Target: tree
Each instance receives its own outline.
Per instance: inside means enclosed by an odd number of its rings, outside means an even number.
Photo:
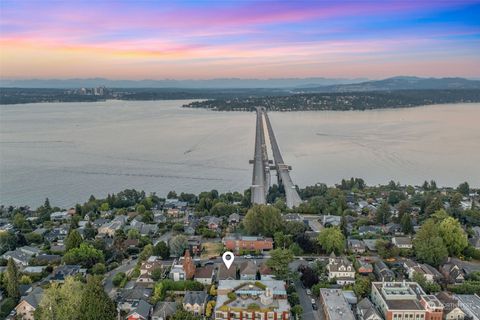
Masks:
[[[35,319],[44,320],[58,319],[67,320],[78,320],[81,315],[80,309],[81,305],[81,300],[84,293],[84,286],[82,282],[76,280],[72,277],[66,277],[64,284],[52,283],[49,288],[45,289],[38,308],[35,313]]]
[[[4,283],[7,294],[8,297],[12,298],[17,299],[20,297],[19,286],[19,276],[18,269],[15,263],[12,258],[9,258],[7,265],[7,269],[4,276]]]
[[[136,213],[137,212],[141,215],[143,215],[145,213],[146,209],[146,207],[144,205],[140,204],[141,205],[137,205],[136,209]]]
[[[88,320],[92,319],[101,320],[112,320],[116,319],[116,308],[114,303],[105,292],[99,277],[89,276],[81,297],[81,301],[79,310],[80,314],[79,320]]]
[[[206,312],[205,314],[207,318],[211,316],[213,312],[214,308],[216,304],[216,302],[214,301],[209,301],[207,304],[206,308]]]
[[[164,241],[159,241],[156,246],[155,244],[154,251],[154,255],[159,256],[163,259],[168,259],[170,256],[170,250],[166,243]]]
[[[409,212],[411,208],[411,205],[409,200],[403,200],[399,202],[397,206],[398,213],[400,217],[403,217],[403,215]]]
[[[140,239],[141,236],[139,231],[137,229],[133,229],[133,228],[129,230],[128,230],[127,234],[127,238],[130,239]]]
[[[368,277],[360,276],[355,281],[355,283],[353,287],[353,290],[357,296],[357,297],[361,297],[363,298],[370,294],[371,287],[371,283],[369,278]]]
[[[413,233],[414,230],[413,225],[410,214],[409,215],[408,213],[403,215],[400,222],[401,224],[402,230],[405,234],[409,234]]]
[[[450,256],[459,256],[468,245],[467,236],[465,232],[462,228],[458,220],[452,217],[448,217],[441,222],[439,226],[439,232],[448,250]]]
[[[427,219],[422,226],[418,232],[414,240],[414,248],[417,258],[425,262],[434,266],[438,266],[448,255],[448,251],[442,237],[440,236],[439,229],[436,223],[433,219]]]
[[[119,272],[114,275],[112,279],[112,284],[116,287],[120,286],[120,285],[124,280],[126,278],[126,274],[122,272]]]
[[[215,286],[213,283],[212,286],[210,288],[209,293],[211,296],[215,296],[217,295],[217,291]]]
[[[163,275],[163,271],[162,268],[155,268],[151,273],[151,279],[155,281],[155,282],[160,280],[161,279]]]
[[[270,259],[267,260],[266,264],[275,274],[279,279],[284,279],[288,276],[289,270],[288,264],[294,259],[293,253],[289,250],[279,249],[275,249],[270,252]]]
[[[139,260],[142,261],[146,260],[151,256],[153,255],[154,249],[153,245],[149,244],[145,246],[139,256]]]
[[[109,203],[107,202],[103,202],[105,203],[102,203],[100,207],[100,211],[105,212],[109,211],[110,209]]]
[[[292,241],[292,236],[290,235],[286,235],[282,232],[279,231],[274,234],[274,242],[276,246],[276,248],[281,248],[285,249],[289,247],[291,245]]]
[[[464,182],[459,185],[457,189],[462,195],[467,196],[470,192],[469,184],[466,182]]]
[[[92,274],[98,275],[102,275],[106,273],[107,270],[105,264],[101,263],[98,263],[94,265],[91,270]]]
[[[389,203],[385,201],[383,201],[377,209],[376,214],[376,221],[377,223],[386,224],[391,215]]]
[[[303,312],[303,309],[301,305],[297,304],[291,308],[291,312],[295,315],[296,319],[300,320],[302,316]]]
[[[283,222],[280,211],[276,208],[272,206],[262,205],[255,205],[250,209],[249,209],[243,223],[247,232],[253,235],[262,235],[271,237],[276,232],[282,229]]]
[[[188,243],[188,239],[183,235],[178,235],[171,239],[169,244],[170,246],[170,253],[177,257],[181,256],[184,254],[185,250],[189,248]]]
[[[202,317],[194,315],[194,314],[190,312],[185,310],[181,307],[179,307],[179,309],[172,315],[170,319],[173,320],[202,320]]]
[[[66,264],[80,264],[86,268],[90,268],[97,263],[104,262],[104,256],[102,251],[95,249],[91,244],[82,243],[79,248],[74,248],[70,250],[64,255],[63,259]]]
[[[427,294],[432,294],[441,291],[441,288],[439,284],[435,282],[427,281],[425,277],[420,273],[416,272],[414,272],[412,278],[413,281],[418,283]]]
[[[13,226],[17,229],[23,229],[28,226],[28,225],[27,221],[22,213],[19,212],[15,214],[12,220],[12,222]]]
[[[343,234],[338,227],[331,227],[329,228],[324,228],[320,233],[317,239],[318,242],[325,252],[330,253],[333,251],[337,254],[339,254],[344,251],[345,245],[345,239]]]
[[[376,246],[379,256],[385,259],[395,257],[399,255],[400,251],[400,250],[389,241],[382,239],[377,239],[376,244]]]
[[[65,241],[65,249],[67,252],[72,249],[80,247],[83,241],[82,237],[78,231],[74,229],[70,231]]]

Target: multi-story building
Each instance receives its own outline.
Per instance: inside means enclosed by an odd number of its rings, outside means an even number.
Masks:
[[[242,251],[256,251],[260,252],[267,251],[273,249],[273,240],[270,238],[259,237],[253,236],[228,236],[224,237],[222,241],[225,248],[236,253],[240,253]]]
[[[343,294],[341,289],[332,289],[320,288],[320,300],[323,308],[324,315],[326,320],[355,320],[355,317],[351,309],[349,304],[346,300]]]
[[[287,298],[287,294],[284,281],[274,280],[248,281],[242,280],[220,280],[217,291],[217,297],[214,316],[214,320],[236,320],[244,319],[267,320],[286,320],[290,319],[290,305]]]
[[[373,282],[371,296],[373,302],[381,313],[384,319],[389,320],[442,320],[444,305],[433,295],[427,295],[416,282]]]
[[[344,257],[336,257],[333,251],[329,258],[329,264],[327,265],[328,275],[329,280],[336,279],[337,284],[341,285],[352,284],[355,282],[355,270],[353,264],[349,260]]]

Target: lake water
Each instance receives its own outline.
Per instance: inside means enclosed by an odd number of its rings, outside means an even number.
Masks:
[[[255,121],[255,114],[243,112],[218,112],[180,108],[189,101],[112,101],[92,103],[52,103],[0,106],[0,203],[7,205],[30,205],[36,208],[48,196],[52,204],[66,207],[86,200],[92,194],[99,197],[128,188],[143,190],[163,196],[170,190],[196,193],[214,188],[223,191],[242,191],[251,185],[252,168],[247,161],[253,157]],[[319,182],[331,185],[351,176],[364,178],[368,184],[386,183],[392,179],[401,183],[420,184],[425,180],[435,179],[438,185],[456,186],[466,180],[473,186],[480,186],[480,103],[430,106],[406,109],[353,112],[300,112],[269,113],[285,162],[293,166],[292,179],[301,187]]]

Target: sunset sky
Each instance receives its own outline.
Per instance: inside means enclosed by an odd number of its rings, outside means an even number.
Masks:
[[[374,79],[398,75],[480,77],[480,1],[319,1],[101,1],[48,1],[32,0],[18,1],[0,0],[0,76],[5,79],[104,77],[114,79],[204,79],[230,77],[249,78],[310,77],[365,77]]]

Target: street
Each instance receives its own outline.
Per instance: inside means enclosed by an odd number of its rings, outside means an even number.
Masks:
[[[117,268],[110,271],[105,274],[105,279],[104,288],[105,292],[109,295],[110,298],[115,299],[116,292],[116,288],[114,286],[112,282],[114,276],[118,273],[124,272],[126,273],[134,268],[137,263],[138,259],[134,259],[136,260],[130,260],[122,262],[122,265],[121,265]]]

